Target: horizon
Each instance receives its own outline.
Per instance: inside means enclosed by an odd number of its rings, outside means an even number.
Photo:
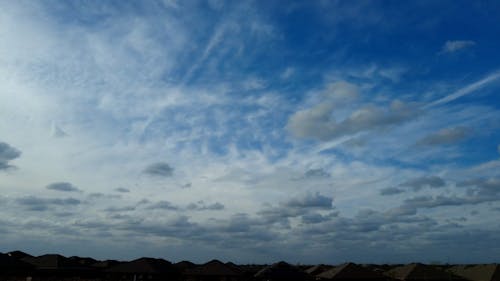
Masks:
[[[282,4],[277,1],[116,1],[0,1],[0,253],[18,249],[34,255],[51,252],[104,259],[128,259],[146,256],[200,262],[216,258],[241,264],[284,260],[293,264],[383,263],[491,263],[500,261],[500,173],[500,4],[494,1],[405,1],[293,1]]]

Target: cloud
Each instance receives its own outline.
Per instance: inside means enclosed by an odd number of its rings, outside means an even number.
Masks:
[[[79,192],[80,190],[69,182],[54,182],[56,183],[52,183],[46,186],[46,189],[58,191],[67,192]]]
[[[446,96],[428,104],[423,107],[425,109],[450,102],[466,95],[473,93],[481,88],[494,82],[500,78],[500,70],[490,74],[485,77],[458,90],[449,95]]]
[[[297,111],[288,119],[287,129],[295,136],[301,138],[310,138],[325,141],[344,136],[354,134],[379,128],[383,128],[402,123],[415,117],[418,113],[418,107],[407,104],[395,99],[387,108],[382,108],[372,105],[366,105],[354,111],[347,117],[340,121],[337,121],[334,116],[335,110],[341,102],[352,98],[357,95],[357,88],[352,84],[344,82],[331,86],[332,90],[330,95],[326,96],[326,100],[310,108]]]
[[[500,179],[496,178],[490,178],[488,179],[476,179],[460,182],[455,185],[458,187],[467,187],[466,193],[463,195],[457,195],[443,194],[435,196],[427,195],[414,197],[404,200],[403,205],[399,208],[408,209],[433,208],[448,206],[475,205],[490,202],[500,201]]]
[[[172,202],[164,201],[158,201],[160,202],[153,203],[146,207],[146,209],[152,210],[156,209],[171,210],[177,210],[180,208],[170,203]]]
[[[329,178],[330,176],[330,174],[323,169],[319,168],[320,169],[310,169],[305,172],[304,177],[305,178]]]
[[[222,210],[226,207],[224,205],[218,202],[211,204],[206,205],[204,201],[199,201],[195,203],[190,203],[187,207],[188,210],[202,211],[207,210]]]
[[[121,187],[119,187],[115,189],[116,192],[125,193],[129,193],[130,191],[129,189]]]
[[[446,182],[441,178],[437,176],[422,176],[424,177],[420,177],[414,178],[404,182],[399,185],[401,187],[409,187],[413,189],[414,191],[418,191],[425,187],[437,188],[445,186]]]
[[[97,192],[99,193],[91,193],[86,196],[90,199],[120,199],[121,197],[121,195],[115,194],[107,194],[101,193]]]
[[[313,218],[307,216],[312,214],[316,211],[329,211],[335,208],[332,207],[333,199],[317,192],[313,194],[308,193],[303,196],[292,198],[288,201],[282,202],[276,206],[268,206],[257,212],[257,213],[264,221],[264,222],[269,224],[278,223],[285,227],[289,227],[289,218],[293,218],[302,216],[306,216],[305,219],[307,221]],[[333,216],[325,216],[324,219],[330,218]]]
[[[419,191],[425,187],[436,188],[445,187],[446,183],[443,179],[437,176],[421,176],[423,177],[418,177],[410,179],[394,187],[390,187],[386,188],[380,190],[380,195],[386,196],[387,195],[394,195],[404,193],[407,189],[405,188],[411,188],[413,192]]]
[[[21,205],[26,207],[29,211],[44,211],[48,209],[52,206],[75,206],[81,204],[80,200],[73,198],[67,198],[63,199],[59,198],[43,198],[32,196],[29,196],[16,199],[16,202]]]
[[[284,203],[284,206],[292,208],[331,208],[332,206],[333,199],[331,197],[323,196],[318,192],[314,194],[309,193],[304,196],[305,197],[294,198]]]
[[[295,69],[292,67],[288,67],[280,74],[280,78],[283,80],[287,80],[288,79],[295,74]]]
[[[380,191],[380,195],[394,195],[402,193],[404,193],[405,190],[397,187],[388,187],[386,188],[385,188]]]
[[[63,130],[54,122],[52,124],[51,132],[51,136],[55,138],[62,138],[68,136],[68,134]]]
[[[0,171],[8,169],[13,167],[15,166],[10,165],[9,162],[19,157],[20,157],[21,153],[20,151],[6,143],[0,141]]]
[[[441,52],[444,53],[453,53],[473,46],[477,43],[471,40],[455,40],[453,41],[446,41],[442,48]]]
[[[416,143],[419,145],[434,145],[451,144],[456,143],[466,138],[470,133],[470,129],[466,127],[456,127],[452,128],[445,128],[438,131],[430,134],[423,138]]]
[[[163,177],[170,177],[173,175],[174,169],[168,164],[164,162],[157,162],[159,163],[155,163],[151,164],[144,169],[144,173],[145,173],[149,175]]]
[[[120,207],[109,207],[105,209],[104,210],[104,211],[109,212],[123,212],[132,211],[136,210],[136,206],[124,206]]]
[[[490,197],[493,199],[500,196],[500,178],[490,178],[486,179],[482,178],[480,179],[473,179],[464,181],[457,183],[457,187],[470,187],[467,192],[469,196],[478,197]]]

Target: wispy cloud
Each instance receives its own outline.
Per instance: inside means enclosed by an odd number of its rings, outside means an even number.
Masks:
[[[490,74],[485,77],[458,90],[446,96],[428,104],[423,107],[425,108],[429,108],[433,107],[450,102],[457,99],[462,97],[473,93],[484,87],[497,81],[500,77],[500,72],[497,71]]]
[[[473,46],[476,45],[476,42],[471,40],[453,40],[451,41],[446,41],[441,50],[442,53],[453,53]]]

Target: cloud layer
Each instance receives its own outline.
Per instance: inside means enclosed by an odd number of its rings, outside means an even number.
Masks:
[[[497,221],[500,198],[498,191],[500,102],[497,94],[500,77],[497,64],[499,20],[484,13],[483,6],[494,12],[495,8],[488,4],[450,9],[447,2],[397,5],[377,2],[297,2],[288,4],[219,1],[109,2],[64,2],[60,3],[3,1],[0,5],[0,195],[1,252],[19,248],[34,254],[51,253],[125,259],[140,256],[160,256],[174,261],[185,259],[201,262],[215,258],[246,263],[261,263],[279,260],[302,263],[441,261],[446,262],[493,262],[499,255]],[[450,40],[450,34],[463,40]]]

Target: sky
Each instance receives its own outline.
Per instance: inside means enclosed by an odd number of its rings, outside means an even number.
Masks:
[[[0,1],[0,253],[19,249],[35,255],[54,253],[126,260],[146,256],[203,263],[214,258],[241,263],[267,263],[283,260],[293,263],[339,263],[347,261],[362,263],[430,262],[453,263],[498,262],[500,258],[500,94],[500,3],[496,1],[152,1]]]

